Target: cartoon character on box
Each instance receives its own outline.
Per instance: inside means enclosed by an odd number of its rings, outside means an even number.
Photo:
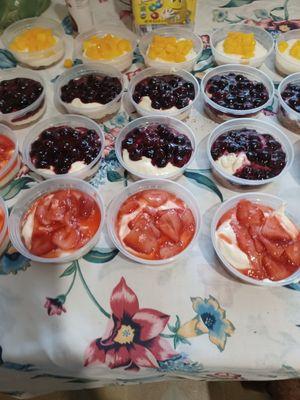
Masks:
[[[164,0],[164,5],[162,13],[163,18],[169,22],[167,23],[186,23],[189,19],[191,11],[188,8],[188,0]]]

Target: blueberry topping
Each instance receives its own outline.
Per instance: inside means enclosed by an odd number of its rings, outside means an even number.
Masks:
[[[21,110],[27,107],[36,101],[40,96],[43,90],[42,86],[39,82],[32,79],[24,78],[13,78],[15,79],[4,80],[0,82],[0,111],[5,114]]]
[[[219,105],[230,109],[239,110],[247,110],[262,106],[264,104],[268,101],[269,97],[268,91],[263,83],[255,81],[252,81],[240,74],[231,73],[224,75],[216,75],[208,80],[205,90],[210,99]]]
[[[180,168],[184,166],[190,159],[193,151],[191,142],[187,136],[178,132],[164,124],[154,124],[156,123],[147,125],[144,127],[134,129],[126,135],[122,143],[122,149],[128,149],[129,157],[132,161],[139,161],[143,156],[151,159],[152,165],[162,168],[166,166],[169,162],[173,165]]]
[[[51,127],[41,132],[37,139],[31,144],[30,156],[33,164],[36,168],[47,169],[52,169],[57,174],[66,174],[71,168],[72,164],[77,161],[81,161],[88,165],[97,157],[101,148],[101,140],[95,130],[79,127],[74,128],[67,126],[59,126],[55,127]]]
[[[135,87],[133,94],[133,98],[136,103],[139,103],[144,96],[148,96],[151,100],[151,106],[155,109],[169,109],[174,106],[179,109],[186,107],[195,97],[195,92],[194,85],[190,82],[176,75],[160,75],[162,76],[157,76],[146,78],[139,82]]]
[[[281,94],[282,99],[295,111],[300,113],[300,84],[295,84],[289,83]]]
[[[261,180],[271,178],[280,174],[286,164],[286,155],[282,148],[281,144],[270,134],[259,134],[256,130],[244,128],[239,130],[233,130],[225,133],[219,136],[212,145],[211,151],[212,158],[216,161],[222,156],[231,153],[239,154],[240,152],[245,152],[250,164],[243,166],[233,174],[235,176],[250,180]]]
[[[63,102],[70,103],[76,98],[78,98],[84,103],[92,103],[94,102],[102,104],[107,104],[118,96],[122,90],[122,86],[120,80],[116,77],[105,76],[98,74],[88,74],[78,78],[72,79],[65,85],[61,89],[61,99]]]

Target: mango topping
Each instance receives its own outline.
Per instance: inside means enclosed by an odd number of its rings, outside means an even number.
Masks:
[[[23,52],[21,51],[33,52],[48,49],[56,44],[56,38],[53,34],[52,30],[47,28],[39,27],[35,27],[23,31],[22,33],[16,36],[10,44],[10,49],[14,51],[18,51]]]
[[[255,37],[253,33],[235,32],[228,32],[226,39],[224,40],[223,49],[226,54],[235,54],[248,59],[254,57],[255,53],[255,48],[256,42]]]
[[[286,41],[282,41],[278,43],[278,48],[281,53],[285,52],[288,47],[288,43]]]
[[[154,35],[148,51],[148,55],[150,59],[155,60],[160,59],[164,61],[171,62],[183,62],[187,60],[187,56],[193,48],[193,41],[189,39],[185,39],[179,40],[175,37],[166,37],[162,36]]]
[[[297,59],[298,60],[300,60],[300,40],[297,40],[292,46],[289,52],[291,56]]]
[[[111,60],[120,56],[132,50],[132,46],[129,40],[124,39],[120,37],[111,34],[107,34],[102,37],[92,36],[83,42],[83,49],[87,58],[94,60]]]

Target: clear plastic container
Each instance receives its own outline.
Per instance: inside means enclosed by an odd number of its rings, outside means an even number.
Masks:
[[[156,115],[162,116],[166,115],[182,120],[186,119],[189,116],[193,106],[198,98],[200,90],[198,81],[192,74],[186,71],[179,70],[171,74],[180,77],[194,85],[195,97],[186,107],[179,109],[174,110],[176,111],[166,109],[162,110],[157,110],[153,108],[149,109],[144,108],[134,101],[133,96],[136,85],[143,80],[150,77],[157,76],[165,75],[167,72],[159,71],[154,68],[147,68],[134,76],[131,80],[129,84],[128,91],[129,100],[133,105],[139,115],[143,116]]]
[[[189,126],[182,122],[174,118],[169,117],[165,116],[150,116],[146,117],[142,117],[134,120],[124,127],[117,137],[115,145],[115,149],[116,155],[121,165],[133,175],[136,177],[143,179],[150,178],[155,178],[174,179],[180,176],[193,160],[195,155],[195,151],[196,145],[195,140],[195,136],[192,130]],[[131,131],[136,128],[144,127],[151,124],[163,124],[174,129],[179,133],[184,135],[188,137],[191,142],[193,150],[190,160],[181,168],[179,168],[175,171],[164,173],[160,173],[156,175],[152,174],[147,174],[139,171],[139,166],[135,169],[127,165],[123,158],[122,151],[122,143],[126,135]]]
[[[272,35],[265,30],[259,27],[248,25],[241,23],[242,24],[231,25],[218,29],[211,34],[210,39],[210,43],[213,55],[217,64],[219,65],[228,64],[238,64],[249,65],[253,67],[260,67],[271,53],[274,47],[274,41]],[[225,40],[229,32],[253,33],[257,42],[265,48],[266,52],[264,55],[254,57],[250,58],[243,58],[237,55],[231,54],[227,54],[217,49],[217,45],[221,42]]]
[[[234,276],[245,282],[261,286],[283,286],[299,280],[300,276],[300,270],[299,270],[287,278],[279,281],[272,281],[268,279],[258,280],[247,276],[240,272],[227,261],[224,257],[217,245],[215,232],[217,228],[218,222],[223,215],[230,209],[236,205],[240,200],[245,199],[255,203],[266,205],[276,209],[285,204],[284,201],[277,197],[272,195],[259,192],[253,192],[247,194],[237,195],[226,201],[218,208],[214,215],[211,225],[211,237],[214,249],[225,268]],[[289,209],[287,204],[286,214],[293,222],[299,225],[299,220],[289,214]]]
[[[25,192],[18,200],[14,206],[9,217],[10,239],[13,245],[21,254],[27,258],[37,262],[50,264],[53,263],[58,263],[60,264],[72,261],[78,259],[87,253],[97,244],[101,230],[104,224],[105,212],[103,200],[97,190],[93,186],[86,182],[78,179],[64,178],[58,178],[56,179],[48,180],[38,184]],[[33,254],[27,249],[22,240],[21,233],[21,227],[22,219],[34,201],[43,195],[63,189],[73,189],[81,191],[86,194],[90,195],[96,202],[99,207],[101,215],[101,219],[98,230],[92,238],[81,248],[69,254],[65,254],[60,257],[51,258],[41,257]]]
[[[276,52],[275,59],[275,64],[276,68],[281,75],[287,75],[295,73],[300,72],[300,61],[290,56],[280,52],[278,46],[280,42],[285,41],[296,40],[300,40],[300,29],[294,29],[281,34],[276,40],[275,51]]]
[[[209,136],[207,143],[207,155],[211,164],[213,173],[219,178],[223,179],[234,185],[245,186],[255,186],[264,185],[273,182],[278,179],[279,179],[288,171],[292,164],[294,159],[294,149],[292,144],[286,135],[277,127],[271,123],[255,119],[247,118],[243,118],[239,119],[235,119],[222,123],[215,128]],[[283,150],[286,155],[286,164],[281,173],[274,177],[262,180],[249,180],[231,175],[219,166],[213,159],[211,155],[211,148],[216,139],[221,135],[232,130],[246,129],[253,129],[257,131],[257,133],[264,134],[271,134],[277,141],[281,143]]]
[[[287,85],[291,83],[300,85],[300,72],[288,76],[282,80],[278,88],[278,98],[279,104],[277,113],[277,117],[280,122],[284,126],[288,129],[296,133],[300,134],[300,113],[291,108],[283,99],[281,95],[287,86]]]
[[[119,111],[121,104],[121,100],[124,89],[124,80],[122,74],[117,69],[112,66],[105,65],[83,64],[74,67],[66,71],[59,77],[55,83],[55,101],[62,105],[70,114],[79,114],[97,120],[101,120]],[[90,74],[94,74],[112,77],[117,77],[121,83],[122,89],[120,93],[111,101],[106,104],[101,104],[99,103],[95,106],[90,106],[87,102],[84,107],[79,107],[66,102],[62,101],[61,96],[61,88],[70,81]]]
[[[72,178],[86,179],[95,174],[99,167],[99,163],[105,146],[105,137],[103,132],[99,125],[91,119],[82,116],[69,114],[67,115],[58,115],[42,121],[34,126],[28,133],[25,138],[23,143],[22,152],[24,163],[33,171],[40,175],[45,179]],[[101,147],[98,155],[91,163],[76,171],[65,174],[56,174],[51,171],[40,169],[35,167],[31,160],[30,153],[32,144],[44,130],[53,127],[64,126],[64,125],[75,128],[81,127],[94,130],[98,134],[101,141]]]
[[[140,263],[155,266],[165,264],[176,261],[177,259],[186,254],[193,244],[199,232],[200,222],[200,216],[197,201],[191,192],[187,190],[184,186],[166,179],[146,179],[134,183],[127,187],[121,192],[116,195],[109,205],[107,213],[107,225],[109,234],[116,247],[126,256],[132,260]],[[159,260],[148,260],[138,257],[126,250],[118,237],[115,228],[117,215],[121,206],[126,199],[138,192],[150,189],[158,189],[166,191],[176,195],[178,198],[182,199],[191,210],[196,222],[195,230],[195,234],[189,245],[184,250],[173,257]]]
[[[204,110],[210,118],[216,122],[220,123],[233,118],[238,118],[245,117],[243,118],[255,117],[265,108],[272,104],[274,96],[274,85],[272,81],[265,73],[253,67],[236,64],[229,65],[225,65],[219,66],[207,72],[201,81],[201,91],[204,101]],[[230,73],[241,74],[250,80],[260,82],[264,84],[269,94],[269,98],[266,103],[259,107],[246,110],[236,110],[224,107],[219,105],[210,99],[206,93],[206,87],[207,83],[213,76],[226,74]]]
[[[3,33],[2,40],[6,48],[12,53],[19,63],[24,65],[29,68],[38,69],[46,68],[56,63],[63,58],[65,52],[64,33],[62,25],[54,20],[42,17],[37,17],[33,18],[28,18],[19,20],[8,27]],[[56,43],[51,47],[44,50],[28,52],[29,51],[14,51],[10,49],[10,45],[14,38],[29,29],[39,27],[51,29],[56,39]]]
[[[145,35],[140,39],[139,46],[140,51],[144,59],[146,66],[152,67],[162,71],[172,72],[176,70],[181,70],[192,71],[194,67],[201,55],[203,50],[203,43],[200,36],[185,28],[178,26],[171,27],[166,27],[157,29]],[[152,41],[154,35],[166,37],[175,37],[178,39],[189,39],[193,41],[194,47],[194,51],[195,55],[188,60],[183,62],[170,62],[158,61],[150,59],[147,55],[148,49]]]
[[[0,135],[3,135],[7,137],[12,140],[15,145],[15,148],[8,163],[0,170],[0,187],[4,186],[8,183],[15,177],[19,170],[21,165],[21,158],[20,160],[18,145],[17,138],[13,131],[8,127],[6,125],[0,124]]]
[[[99,27],[96,27],[77,36],[75,40],[75,54],[77,58],[82,59],[84,63],[87,62],[97,64],[103,64],[114,67],[120,71],[124,71],[128,69],[132,64],[133,58],[133,54],[137,43],[135,35],[131,31],[124,29],[124,28],[114,24],[103,24]],[[132,46],[132,51],[127,52],[124,54],[111,60],[93,60],[89,58],[85,57],[83,49],[83,42],[93,36],[102,37],[108,34],[111,34],[126,39],[130,41]]]
[[[13,68],[15,69],[0,70],[0,81],[13,79],[18,78],[24,78],[33,80],[38,82],[42,85],[43,89],[40,95],[33,103],[26,107],[20,110],[9,113],[4,113],[0,112],[0,122],[4,122],[8,124],[13,127],[18,127],[24,125],[30,124],[34,122],[40,118],[44,113],[46,109],[45,80],[36,72],[33,74],[31,71],[24,68]]]
[[[0,231],[0,256],[4,253],[7,247],[9,242],[8,225],[8,213],[7,208],[2,198],[0,196],[0,212],[3,216],[4,218],[4,222],[1,230]]]

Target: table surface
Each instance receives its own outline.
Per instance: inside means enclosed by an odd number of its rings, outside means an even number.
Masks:
[[[209,232],[212,216],[219,205],[221,195],[226,199],[241,192],[234,188],[226,188],[218,184],[211,175],[205,149],[207,136],[216,125],[203,114],[201,100],[187,122],[194,129],[199,147],[196,159],[189,172],[177,181],[194,193],[198,201],[202,217],[202,221],[199,237],[188,253],[188,257],[170,265],[154,268],[131,262],[114,249],[105,231],[95,249],[83,258],[68,265],[45,266],[31,263],[10,247],[0,262],[0,350],[0,391],[22,397],[51,391],[99,387],[105,385],[137,383],[179,378],[211,380],[267,380],[300,377],[300,285],[296,283],[288,287],[270,288],[247,285],[235,279],[227,273],[214,254]],[[233,22],[242,21],[264,27],[275,36],[280,32],[300,27],[300,5],[298,0],[260,0],[215,0],[208,2],[199,0],[196,32],[201,34],[205,44],[204,54],[193,72],[200,79],[206,70],[214,66],[208,43],[208,34],[215,28]],[[131,183],[118,163],[114,153],[114,141],[120,130],[128,122],[129,116],[124,109],[111,120],[102,125],[106,135],[106,155],[97,174],[91,182],[103,196],[106,204],[127,184]],[[288,174],[276,183],[263,187],[261,191],[277,195],[288,201],[291,208],[299,215],[300,147],[299,136],[282,128],[294,144],[296,156],[294,164]],[[110,328],[118,324],[124,311],[139,325],[140,337],[129,349],[109,341]],[[110,20],[125,23],[130,19],[127,2],[99,1],[93,3],[95,17],[98,22]],[[23,169],[21,175],[0,192],[9,207],[29,188],[36,184],[36,178]],[[53,88],[55,79],[64,69],[62,63],[41,72],[47,82],[47,111],[45,117],[59,114],[53,102]],[[60,20],[69,34],[70,25],[62,2],[53,0],[51,8],[44,14]],[[258,118],[276,123],[276,102]],[[136,54],[135,63],[126,74],[128,79],[143,66],[141,57]],[[281,79],[273,70],[273,59],[261,68],[277,82]],[[5,52],[0,54],[0,67],[14,66]],[[67,57],[72,57],[72,35],[66,35]],[[21,143],[29,128],[16,131]]]

